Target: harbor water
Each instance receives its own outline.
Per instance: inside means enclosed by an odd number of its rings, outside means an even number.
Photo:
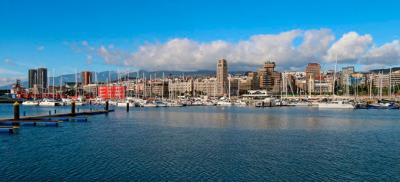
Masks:
[[[339,181],[348,180],[357,181],[370,180],[400,181],[400,110],[322,110],[317,108],[299,107],[266,108],[201,106],[196,107],[132,108],[127,113],[123,107],[106,115],[88,116],[88,123],[65,122],[61,127],[21,127],[17,135],[0,134],[0,181],[107,181],[111,180],[118,181],[204,181],[208,180],[231,181],[270,181],[283,180],[288,181],[311,180],[317,181],[335,179]],[[47,114],[49,110],[57,109],[59,113],[71,111],[69,107],[55,107],[51,108],[22,106],[21,111],[27,114]],[[12,105],[0,105],[0,118],[12,117]],[[90,106],[84,106],[80,110],[88,110]]]

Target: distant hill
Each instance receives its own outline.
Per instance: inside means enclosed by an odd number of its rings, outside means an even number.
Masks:
[[[165,77],[180,77],[184,76],[187,77],[210,76],[215,76],[215,71],[210,70],[188,71],[150,71],[152,72],[142,70],[138,72],[119,73],[120,77],[126,77],[129,75],[129,79],[136,78],[137,74],[141,78],[143,78],[143,74],[148,80],[151,75],[153,79],[154,77],[161,78],[164,72]],[[114,71],[105,71],[96,73],[98,82],[107,82],[110,77],[111,82],[117,80],[118,74]],[[76,74],[66,74],[64,75],[58,76],[54,78],[54,82],[57,87],[62,80],[63,84],[67,82],[75,82]],[[28,87],[28,80],[22,80],[21,82],[24,87]],[[235,75],[245,73],[245,71],[237,71],[233,72],[229,73]],[[0,86],[0,89],[10,89],[12,85],[6,85],[4,86]],[[77,74],[78,83],[81,81],[81,75]],[[53,82],[52,77],[49,77],[49,84],[51,85]],[[93,77],[93,81],[95,81],[95,77]]]

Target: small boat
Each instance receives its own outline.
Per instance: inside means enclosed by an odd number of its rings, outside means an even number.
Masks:
[[[157,107],[157,105],[153,103],[145,103],[141,106],[144,107]]]
[[[39,106],[51,106],[51,107],[55,106],[59,106],[63,105],[61,103],[56,101],[56,100],[47,99],[43,99],[43,100],[39,102]]]
[[[172,102],[168,102],[167,105],[169,107],[183,107],[183,104]]]
[[[130,102],[117,102],[116,105],[118,107],[125,107],[128,105],[126,104]],[[130,105],[131,107],[131,104]]]
[[[247,106],[247,103],[241,100],[237,100],[234,104],[236,106]]]
[[[203,102],[199,101],[196,101],[190,104],[192,106],[203,106],[204,105]]]
[[[232,106],[232,103],[229,101],[218,101],[217,104],[219,106]]]
[[[288,102],[284,100],[277,99],[276,101],[275,99],[276,106],[288,106]]]
[[[351,103],[346,103],[343,101],[331,101],[333,102],[325,103],[318,103],[318,108],[325,109],[353,109],[355,108],[354,105],[350,104]]]
[[[30,100],[26,100],[28,101],[24,101],[23,100],[22,105],[29,106],[38,106],[39,104],[39,102],[38,101]]]
[[[367,108],[370,109],[399,109],[399,105],[398,105],[394,103],[377,103],[373,104],[368,104]]]
[[[81,101],[76,101],[75,104],[77,106],[81,106],[86,105],[86,103]]]
[[[289,103],[288,106],[303,107],[307,107],[311,105],[310,103],[306,102],[295,102],[293,103]]]
[[[204,102],[204,105],[207,106],[215,106],[216,104],[215,103],[211,101]]]
[[[265,98],[264,100],[256,102],[255,105],[257,107],[275,107],[276,105],[276,100],[273,98]]]
[[[159,101],[156,101],[153,103],[157,105],[157,107],[167,107],[167,104],[163,102]]]

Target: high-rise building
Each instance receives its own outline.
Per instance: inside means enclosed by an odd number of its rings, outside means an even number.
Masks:
[[[274,82],[273,77],[275,65],[275,62],[267,61],[262,68],[258,70],[259,84],[260,89],[263,89],[272,90],[272,89]]]
[[[82,79],[81,81],[83,85],[87,85],[92,84],[92,72],[87,71],[83,71],[82,73],[81,71],[81,79]]]
[[[217,67],[217,77],[216,75],[217,81],[217,94],[218,96],[222,96],[227,94],[228,86],[228,74],[227,61],[224,59],[220,59],[222,60],[218,60]]]
[[[306,68],[306,78],[308,79],[313,78],[311,79],[319,78],[320,76],[320,64],[318,63],[309,63]]]
[[[37,83],[37,70],[35,69],[29,69],[28,74],[28,88],[32,89]]]
[[[48,84],[47,75],[47,68],[38,68],[37,73],[37,83],[38,87],[44,89],[42,88],[47,88]]]
[[[321,73],[320,72],[320,64],[318,63],[308,63],[308,64],[305,71],[306,73],[306,87],[305,87],[309,94],[310,93],[314,92],[314,90],[315,84],[314,84],[316,79],[319,80],[320,80]]]

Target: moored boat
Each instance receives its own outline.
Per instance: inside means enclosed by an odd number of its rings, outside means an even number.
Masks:
[[[23,100],[22,105],[29,106],[38,106],[39,104],[39,102],[38,101],[30,100],[26,100],[28,101],[24,101]]]
[[[342,101],[331,101],[333,102],[322,103],[318,103],[318,108],[325,109],[352,109],[356,108],[350,103],[349,103]]]
[[[43,99],[43,100],[39,102],[39,106],[51,106],[51,107],[55,106],[59,106],[63,105],[59,102],[55,100],[49,99]]]

